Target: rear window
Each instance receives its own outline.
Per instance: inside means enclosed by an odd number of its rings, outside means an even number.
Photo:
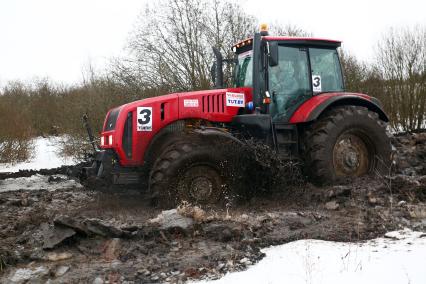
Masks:
[[[107,118],[105,125],[104,131],[108,131],[116,129],[115,128],[116,123],[120,110],[120,108],[116,108],[112,110],[111,110]]]

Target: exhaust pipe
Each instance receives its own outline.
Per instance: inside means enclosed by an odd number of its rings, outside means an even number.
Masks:
[[[213,79],[214,85],[215,83],[215,88],[218,89],[223,88],[223,57],[218,48],[214,47],[212,47],[216,60],[213,66],[212,67],[212,74],[214,74]]]

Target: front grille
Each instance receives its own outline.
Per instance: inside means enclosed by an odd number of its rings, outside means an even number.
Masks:
[[[203,112],[208,113],[224,113],[225,111],[225,95],[223,92],[222,94],[212,95],[207,95],[203,96],[202,101],[202,108]]]

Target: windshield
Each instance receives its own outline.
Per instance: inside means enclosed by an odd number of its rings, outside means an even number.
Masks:
[[[245,52],[238,55],[237,60],[238,61],[235,67],[235,71],[234,84],[235,87],[251,87],[252,85],[252,73],[253,69],[252,64],[252,50]]]

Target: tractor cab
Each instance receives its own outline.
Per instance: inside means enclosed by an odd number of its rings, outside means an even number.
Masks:
[[[338,93],[344,91],[344,83],[337,50],[341,43],[337,41],[311,38],[275,37],[268,36],[264,33],[256,34],[253,39],[248,39],[237,44],[233,48],[236,57],[234,69],[234,87],[253,87],[254,103],[260,113],[270,114],[273,121],[289,121],[290,117],[301,104],[314,96],[326,93]]]

